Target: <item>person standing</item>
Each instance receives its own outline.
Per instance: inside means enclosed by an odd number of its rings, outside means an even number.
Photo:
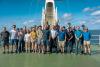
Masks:
[[[43,53],[50,51],[49,50],[50,45],[50,41],[51,35],[50,37],[51,33],[48,27],[44,26],[43,35]]]
[[[25,25],[23,28],[24,36],[27,32],[27,27]],[[22,48],[24,49],[22,49],[25,53],[25,40],[23,43],[23,47]]]
[[[54,47],[56,53],[57,51],[58,53],[57,46],[58,48],[57,41],[58,43],[57,39],[58,33],[56,29],[56,26],[53,26],[50,32],[51,32],[51,36],[50,43],[50,51],[52,54],[52,50]]]
[[[41,26],[39,26],[37,30],[37,43],[38,47],[38,51],[40,54],[42,50],[43,53],[43,31]]]
[[[25,48],[26,52],[29,52],[30,50],[30,41],[31,43],[30,32],[28,28],[27,31],[24,37],[25,44]]]
[[[76,45],[75,43],[76,47],[76,54],[79,54],[77,53],[82,51],[81,38],[82,40],[82,31],[81,31],[79,26],[77,26],[75,32],[75,41]]]
[[[74,34],[71,27],[69,27],[67,31],[67,40],[68,38],[67,47],[67,52],[68,52],[72,53],[73,51],[73,42]]]
[[[65,47],[66,37],[66,33],[64,27],[61,27],[61,28],[58,34],[58,39],[59,47],[61,51],[61,53],[64,53],[65,48],[64,50]]]
[[[81,34],[83,34],[84,46],[84,53],[87,54],[91,55],[91,48],[90,43],[91,35],[89,31],[88,32],[88,28],[84,28],[83,33]]]
[[[32,46],[31,45],[32,51],[36,53],[37,51],[37,37],[36,28],[34,27],[32,27],[32,30],[30,34]]]
[[[23,28],[20,28],[19,32],[18,33],[19,46],[18,49],[19,47],[19,53],[24,52],[23,48],[24,44],[24,35]]]
[[[18,43],[17,45],[18,39],[18,32],[16,28],[16,25],[13,25],[13,29],[10,31],[11,35],[11,42],[12,46],[11,53],[16,52],[17,54],[18,50]]]
[[[1,39],[2,37],[4,51],[3,50],[4,55],[6,52],[9,53],[9,39],[10,35],[9,31],[6,30],[6,27],[3,27],[3,31],[1,33]]]

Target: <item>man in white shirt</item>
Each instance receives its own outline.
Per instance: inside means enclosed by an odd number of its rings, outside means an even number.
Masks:
[[[51,30],[51,37],[50,44],[51,42],[50,48],[50,52],[52,52],[52,49],[55,48],[57,53],[57,39],[58,33],[55,26],[53,26]]]
[[[16,54],[18,51],[18,31],[16,29],[16,25],[13,25],[13,29],[10,31],[11,35],[11,42],[12,48],[11,53],[13,53],[15,49]]]

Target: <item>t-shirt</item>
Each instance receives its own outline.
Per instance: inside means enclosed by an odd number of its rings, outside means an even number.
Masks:
[[[30,33],[31,39],[36,39],[37,37],[37,33],[34,31],[33,31]]]
[[[24,42],[29,42],[30,40],[30,34],[26,33],[28,34],[25,34],[24,40],[26,41]]]
[[[83,35],[83,40],[88,41],[90,40],[91,36],[90,32],[84,32],[82,33]]]
[[[24,32],[18,32],[18,39],[20,40],[24,40]]]
[[[18,32],[15,30],[11,30],[10,34],[11,32],[11,39],[18,39]]]
[[[1,36],[2,40],[9,39],[10,33],[7,31],[3,31],[2,33],[1,31]]]
[[[65,40],[66,32],[64,31],[59,31],[58,37],[59,41],[64,41]]]
[[[80,30],[76,30],[75,33],[76,37],[79,38],[80,38],[81,35],[82,37],[82,32]]]
[[[42,37],[43,39],[43,31],[42,30],[38,30],[37,33],[37,37],[41,39]]]
[[[50,34],[50,30],[43,30],[43,38],[44,40],[48,40],[49,39],[51,32]]]
[[[69,40],[74,42],[75,40],[74,32],[72,31],[71,31],[66,33],[66,36],[67,40],[66,38],[67,42],[69,38],[70,39],[71,37],[71,40]]]
[[[51,30],[51,37],[53,38],[57,37],[58,33],[56,30]]]

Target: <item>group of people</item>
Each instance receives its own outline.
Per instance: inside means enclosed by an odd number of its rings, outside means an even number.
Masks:
[[[90,32],[89,32],[87,27],[85,27],[81,30],[79,26],[74,27],[74,28],[70,26],[66,28],[65,26],[53,25],[51,26],[47,24],[43,26],[34,26],[30,28],[25,27],[23,28],[17,28],[15,24],[14,26],[13,24],[12,29],[13,30],[7,31],[6,27],[4,27],[2,32],[0,33],[1,35],[2,40],[4,49],[3,53],[22,53],[24,52],[29,53],[27,52],[36,53],[44,53],[42,54],[51,53],[75,53],[76,55],[79,54],[89,54],[90,56],[91,52],[90,41],[91,36]],[[11,51],[9,48],[11,45]]]

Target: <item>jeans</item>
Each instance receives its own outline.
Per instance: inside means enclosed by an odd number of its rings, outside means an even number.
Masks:
[[[24,52],[24,40],[19,40],[19,52],[23,52],[22,51]]]
[[[67,42],[67,51],[68,53],[71,52],[69,53],[73,52],[73,45],[72,41],[68,41],[70,42]]]
[[[57,43],[57,38],[53,38],[55,39],[51,39],[50,42],[50,52],[52,53],[53,48],[56,53],[58,52],[58,43],[57,45],[58,41]]]
[[[77,54],[81,53],[81,41],[76,40],[76,42],[75,46],[76,44],[75,49],[75,53]]]

